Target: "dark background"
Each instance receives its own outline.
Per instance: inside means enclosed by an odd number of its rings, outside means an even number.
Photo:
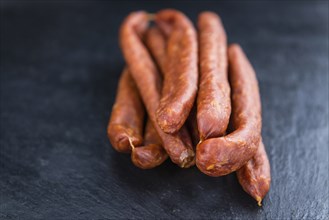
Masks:
[[[73,1],[67,2],[1,1],[1,89],[0,219],[81,219],[120,218],[197,218],[248,219],[328,219],[328,1],[245,2],[185,1],[170,2],[149,1],[85,2]],[[156,169],[144,171],[133,166],[128,155],[119,154],[112,149],[106,137],[106,126],[115,96],[118,79],[124,63],[118,44],[118,31],[120,23],[129,12],[142,9],[152,12],[169,7],[177,8],[184,12],[195,22],[198,13],[206,9],[220,13],[230,42],[237,42],[242,45],[255,68],[260,85],[263,110],[263,137],[271,164],[272,172],[272,187],[261,207],[241,189],[234,174],[219,178],[211,178],[198,171],[195,167],[187,170],[179,168],[168,161]]]

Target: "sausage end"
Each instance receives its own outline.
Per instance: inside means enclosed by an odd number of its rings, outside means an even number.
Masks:
[[[124,153],[130,153],[132,148],[132,146],[137,146],[142,144],[143,140],[143,139],[140,135],[136,134],[133,130],[127,127],[121,125],[117,125],[117,124],[114,125],[110,124],[107,130],[107,134],[111,144],[116,151]]]

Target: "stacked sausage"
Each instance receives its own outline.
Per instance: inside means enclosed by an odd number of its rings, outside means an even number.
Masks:
[[[219,17],[211,12],[203,12],[198,17],[197,32],[190,20],[182,13],[176,10],[166,9],[154,14],[149,14],[143,11],[133,12],[124,21],[120,30],[120,44],[127,65],[124,69],[120,79],[116,98],[107,130],[111,144],[118,152],[131,153],[132,162],[138,167],[146,170],[162,164],[169,156],[172,162],[183,168],[187,168],[196,164],[200,171],[210,176],[218,177],[236,171],[238,179],[244,190],[257,200],[259,205],[269,190],[271,180],[269,163],[261,137],[261,105],[257,79],[254,71],[243,51],[238,45],[234,44],[227,47],[227,40],[225,31]],[[151,19],[156,24],[150,25]]]

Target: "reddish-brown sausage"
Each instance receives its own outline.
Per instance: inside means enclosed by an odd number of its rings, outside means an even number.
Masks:
[[[265,149],[263,142],[261,141],[256,153],[252,158],[252,159],[247,162],[247,164],[237,171],[237,176],[240,183],[244,190],[250,195],[257,201],[259,206],[261,206],[261,202],[262,200],[268,192],[270,188],[271,178],[270,169],[270,165]]]
[[[194,153],[191,140],[183,142],[181,133],[173,134],[168,134],[164,133],[157,123],[155,113],[160,101],[161,87],[161,77],[147,50],[141,40],[138,33],[145,33],[148,23],[148,14],[141,11],[139,12],[131,13],[125,20],[120,29],[120,42],[123,54],[131,72],[131,74],[135,81],[139,90],[149,116],[157,132],[161,139],[163,146],[173,162],[182,167],[191,167],[194,163]]]
[[[145,112],[143,104],[138,91],[132,78],[129,73],[129,69],[125,68],[122,73],[119,83],[116,97],[115,102],[113,106],[111,115],[107,129],[107,133],[110,141],[112,145],[117,151],[122,152],[129,153],[131,150],[131,144],[136,146],[142,144],[143,138],[142,139],[143,130],[144,116]]]
[[[146,34],[146,40],[145,42],[155,60],[157,61],[162,73],[166,73],[166,68],[168,68],[167,63],[166,43],[166,39],[163,33],[155,26],[156,27],[149,28]],[[184,124],[180,129],[180,133],[183,135],[181,137],[183,142],[189,142],[192,137],[192,136],[189,135],[187,128]]]
[[[168,133],[175,133],[181,128],[186,120],[193,105],[196,96],[198,83],[197,54],[197,41],[196,32],[190,20],[182,13],[176,10],[166,9],[157,13],[155,17],[155,21],[163,32],[169,34],[167,48],[167,62],[168,68],[165,72],[161,100],[156,113],[157,121],[162,130]]]
[[[131,158],[133,163],[138,167],[144,169],[150,169],[162,164],[168,157],[167,153],[166,152],[163,148],[161,144],[161,140],[156,131],[150,120],[147,120],[144,137],[144,145],[142,146],[134,147],[132,150]]]
[[[250,160],[258,148],[261,135],[261,108],[258,84],[255,73],[247,58],[241,48],[237,45],[231,45],[228,49],[229,71],[229,75],[232,92],[232,122],[234,131],[226,136],[208,139],[204,141],[197,146],[196,163],[199,169],[206,174],[212,176],[220,176],[228,174],[240,168]]]
[[[153,27],[149,28],[146,34],[146,38],[145,42],[151,53],[157,63],[159,68],[163,74],[167,72],[166,68],[168,68],[167,65],[167,61],[166,44],[166,40],[164,34],[160,31],[158,27],[154,26],[156,27]]]
[[[143,122],[144,116],[143,105],[134,82],[129,73],[127,67],[123,72],[119,84],[116,101],[112,113],[111,122],[108,127],[108,133],[116,149],[121,152],[128,152],[132,149],[131,157],[134,164],[138,167],[144,169],[148,169],[153,168],[163,163],[168,158],[167,154],[161,145],[161,142],[159,137],[149,119],[148,121],[145,130],[143,147],[138,145],[141,144],[141,135],[142,130],[140,126]],[[139,126],[137,130],[134,126],[138,120]],[[138,140],[136,142],[136,135],[133,133],[139,133]],[[165,52],[165,46],[161,51]],[[116,140],[122,138],[121,142]],[[129,144],[129,137],[132,142]],[[138,111],[142,114],[137,115]]]
[[[229,121],[231,111],[230,88],[227,75],[227,43],[225,31],[219,17],[215,13],[209,12],[204,12],[199,15],[198,21],[199,37],[199,52],[200,56],[199,60],[200,68],[200,77],[198,94],[197,99],[197,122],[201,140],[222,136],[226,131]]]

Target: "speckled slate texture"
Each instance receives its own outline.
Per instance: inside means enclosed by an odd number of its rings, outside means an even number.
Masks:
[[[138,218],[151,219],[160,218],[175,219],[179,218],[252,219],[328,219],[328,6],[328,1],[242,2],[236,1],[223,3],[202,1],[185,2],[187,1],[92,2],[64,1],[43,3],[36,1],[19,2],[1,1],[1,71],[0,208],[0,219],[71,219]],[[124,64],[118,44],[118,29],[122,20],[130,11],[144,9],[153,12],[165,7],[173,7],[183,10],[195,21],[199,12],[207,9],[219,12],[226,28],[230,42],[237,42],[242,45],[256,70],[260,85],[263,110],[263,137],[272,167],[272,187],[261,208],[240,187],[234,174],[219,178],[211,178],[201,173],[195,168],[186,170],[180,169],[168,161],[160,167],[152,170],[144,171],[133,166],[128,155],[119,154],[112,149],[106,137],[106,125],[115,96],[119,75]]]

